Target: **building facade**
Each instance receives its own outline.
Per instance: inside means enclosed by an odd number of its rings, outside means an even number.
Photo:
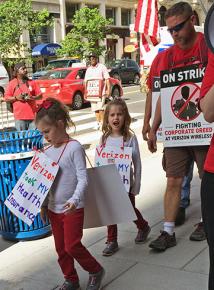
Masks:
[[[92,8],[98,8],[102,16],[106,18],[113,18],[112,33],[115,36],[107,35],[105,41],[107,49],[106,57],[105,61],[110,61],[116,58],[128,57],[136,59],[137,52],[128,53],[124,52],[124,48],[130,43],[130,31],[129,26],[134,23],[138,0],[59,0],[33,0],[33,8],[36,10],[40,10],[46,8],[54,19],[54,25],[50,28],[44,29],[38,37],[34,38],[25,33],[23,37],[23,41],[27,42],[31,48],[40,43],[46,43],[50,42],[59,43],[72,28],[72,20],[74,15],[77,10],[85,6]],[[203,25],[205,18],[205,13],[209,8],[213,1],[214,0],[187,0],[193,8],[197,21],[197,25]],[[173,4],[180,1],[172,0],[174,1],[162,0],[158,0],[159,10],[159,19],[161,27],[165,25],[164,16],[165,11]]]

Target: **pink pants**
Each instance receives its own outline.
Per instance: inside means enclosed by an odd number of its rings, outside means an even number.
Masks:
[[[58,256],[58,262],[64,275],[65,279],[69,280],[74,282],[79,280],[78,275],[74,266],[74,259],[80,264],[83,269],[90,273],[96,273],[100,271],[102,267],[82,244],[81,241],[83,233],[84,210],[82,207],[81,209],[77,209],[74,213],[66,215],[62,213],[63,214],[57,214],[49,211],[49,217],[55,242],[55,246]]]
[[[148,225],[148,223],[143,217],[139,211],[135,206],[135,195],[131,194],[129,194],[129,197],[135,211],[137,218],[137,220],[133,222],[136,224],[136,225],[138,229],[143,229],[147,227]],[[108,242],[117,241],[117,235],[118,237],[117,229],[117,225],[110,225],[108,226],[107,227],[107,240]]]

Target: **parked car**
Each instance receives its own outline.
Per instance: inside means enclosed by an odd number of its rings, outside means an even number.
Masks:
[[[84,98],[84,80],[86,69],[86,67],[77,67],[72,68],[65,68],[55,69],[48,72],[42,77],[36,81],[40,88],[43,95],[43,99],[49,97],[53,97],[58,99],[67,105],[71,105],[73,109],[81,109],[84,103],[87,102]],[[124,94],[120,82],[116,79],[110,78],[111,88],[111,95],[114,99],[114,97],[120,97]]]
[[[110,66],[109,69],[109,73],[111,77],[118,79],[123,83],[127,83],[132,82],[136,84],[139,84],[140,80],[140,68],[137,63],[133,60],[129,59],[117,59],[119,60],[115,60]]]
[[[49,71],[56,68],[61,68],[70,67],[75,63],[79,63],[80,61],[80,59],[76,58],[64,58],[62,59],[57,59],[48,61],[48,65],[45,67],[37,71],[32,75],[32,79],[37,79],[43,76]]]

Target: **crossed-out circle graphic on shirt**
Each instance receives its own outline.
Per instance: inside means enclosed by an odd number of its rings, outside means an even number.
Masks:
[[[183,121],[189,121],[193,120],[199,116],[200,112],[197,105],[200,93],[200,88],[197,84],[188,82],[186,82],[176,88],[172,96],[171,101],[171,108],[173,113],[176,117],[177,118]]]

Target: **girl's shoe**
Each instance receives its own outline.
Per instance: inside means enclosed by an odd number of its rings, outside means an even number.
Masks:
[[[73,282],[69,280],[65,280],[63,284],[59,289],[60,290],[80,290],[80,287],[79,282]]]
[[[135,239],[135,243],[137,244],[141,244],[145,243],[151,230],[150,226],[148,225],[146,228],[141,230],[140,228],[138,231],[138,233]]]
[[[102,285],[101,285],[102,283],[103,277],[104,279],[105,271],[103,267],[98,273],[90,273],[89,276],[88,284],[87,285],[86,290],[100,290]]]
[[[103,251],[103,256],[112,256],[113,254],[119,250],[118,244],[117,241],[113,241],[111,242],[107,242],[107,246],[106,247]]]

